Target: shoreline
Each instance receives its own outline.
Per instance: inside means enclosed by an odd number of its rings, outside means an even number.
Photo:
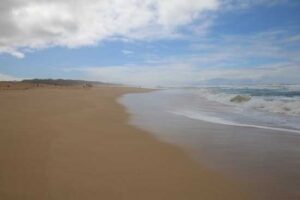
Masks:
[[[142,199],[217,199],[247,199],[245,193],[241,192],[237,186],[218,174],[201,166],[179,148],[159,141],[146,132],[132,126],[128,124],[129,116],[125,108],[115,101],[123,94],[145,91],[140,89],[101,86],[96,88],[86,89],[58,88],[26,90],[0,91],[0,103],[2,115],[0,117],[0,156],[1,160],[0,199],[12,199]]]
[[[300,130],[296,129],[284,128],[268,126],[257,125],[251,124],[236,123],[234,122],[226,121],[222,119],[212,119],[212,120],[208,118],[208,119],[204,117],[198,117],[200,116],[195,117],[185,114],[178,113],[174,112],[171,113],[181,116],[186,117],[193,120],[197,121],[198,120],[203,121],[209,123],[222,125],[227,126],[231,126],[249,128],[254,128],[267,130],[276,131],[284,133],[293,133],[298,135],[300,134]]]
[[[125,95],[120,101],[127,107],[130,114],[132,113],[131,124],[149,132],[161,141],[178,146],[200,163],[201,165],[214,170],[232,180],[239,183],[242,188],[256,197],[252,199],[299,199],[298,181],[300,176],[299,166],[299,136],[298,134],[254,127],[236,126],[225,125],[220,123],[213,123],[176,114],[170,112],[176,101],[176,97],[160,92],[150,92],[152,93],[132,94]],[[181,102],[179,103],[187,103],[187,101]],[[201,105],[201,100],[197,102]]]

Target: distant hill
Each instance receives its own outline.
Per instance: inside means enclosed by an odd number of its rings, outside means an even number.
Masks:
[[[89,88],[95,86],[108,85],[115,86],[119,86],[121,85],[105,83],[96,81],[73,80],[63,79],[25,79],[27,80],[17,81],[0,81],[0,90],[10,90],[23,89],[27,89],[39,87],[76,87]]]
[[[61,79],[27,79],[25,80],[20,81],[24,83],[37,84],[51,85],[56,86],[76,86],[85,85],[90,86],[99,85],[108,84],[106,83],[94,81],[75,80]]]

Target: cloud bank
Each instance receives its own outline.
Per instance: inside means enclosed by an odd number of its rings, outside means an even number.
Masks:
[[[196,19],[205,20],[205,13],[219,8],[219,0],[132,0],[59,0],[43,1],[45,0],[0,0],[0,53],[8,53],[20,58],[24,57],[24,52],[29,49],[36,49],[54,46],[62,46],[72,48],[88,45],[95,45],[100,41],[107,39],[119,38],[124,39],[145,39],[178,37],[179,33],[179,28],[190,23]]]
[[[299,66],[282,63],[283,64],[278,64],[266,66],[262,66],[255,68],[243,68],[239,69],[233,68],[221,68],[207,69],[187,64],[182,64],[146,66],[119,66],[99,67],[95,67],[80,69],[68,69],[68,71],[80,71],[85,75],[86,79],[93,80],[100,80],[104,82],[108,82],[131,85],[136,86],[155,87],[159,86],[172,87],[211,85],[238,84],[287,84],[285,83],[294,84],[299,84],[300,76],[299,72],[300,68]]]
[[[150,59],[149,61],[141,64],[117,66],[106,66],[83,68],[70,68],[65,70],[73,70],[82,72],[87,79],[126,84],[148,86],[191,86],[207,84],[246,84],[259,83],[263,84],[280,83],[289,83],[300,84],[300,38],[298,34],[291,34],[283,30],[273,30],[249,35],[237,36],[223,36],[211,39],[205,38],[199,41],[195,41],[188,47],[194,51],[192,55],[171,56],[167,57],[164,56]]]
[[[11,81],[20,80],[20,79],[9,75],[3,74],[0,73],[0,81]]]

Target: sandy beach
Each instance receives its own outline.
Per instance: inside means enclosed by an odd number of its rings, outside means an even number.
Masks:
[[[37,88],[25,90],[0,90],[0,199],[4,200],[13,199],[32,200],[51,199],[55,200],[80,199],[131,199],[156,199],[203,199],[207,200],[214,199],[247,199],[245,194],[241,192],[237,185],[227,180],[219,174],[203,167],[193,160],[179,148],[159,141],[146,132],[128,124],[129,116],[123,107],[116,102],[117,98],[126,93],[139,92],[146,92],[142,89],[110,87],[99,87],[90,89],[70,88]]]

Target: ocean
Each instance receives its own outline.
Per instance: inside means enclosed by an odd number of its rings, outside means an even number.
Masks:
[[[179,146],[202,164],[235,180],[245,187],[257,194],[257,199],[273,199],[298,200],[300,196],[300,104],[300,85],[260,85],[258,86],[231,86],[180,88],[167,88],[146,93],[124,95],[119,101],[123,104],[132,115],[131,124],[148,131],[160,140]]]
[[[168,108],[170,112],[192,118],[217,123],[240,126],[255,126],[261,128],[287,131],[291,132],[300,133],[300,86],[296,85],[281,85],[279,86],[255,86],[231,87],[227,86],[219,87],[209,87],[195,88],[176,90],[169,90],[166,95],[170,95],[175,99],[180,99],[179,103],[172,108]],[[182,102],[186,100],[186,104]]]

